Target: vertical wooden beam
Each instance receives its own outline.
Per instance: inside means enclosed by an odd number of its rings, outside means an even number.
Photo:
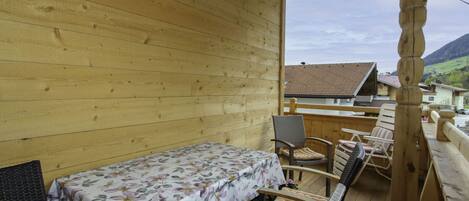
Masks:
[[[280,46],[279,55],[279,115],[283,115],[284,113],[284,101],[285,81],[285,27],[286,7],[286,0],[280,0],[281,2],[280,23],[280,43],[279,48]]]
[[[444,133],[443,128],[445,123],[448,122],[454,124],[455,122],[453,118],[455,117],[455,113],[453,111],[449,110],[443,110],[439,112],[440,117],[437,122],[437,130],[436,137],[438,141],[449,141],[445,134]]]
[[[296,113],[297,107],[297,99],[295,98],[290,98],[289,111],[290,114],[292,114]]]
[[[435,123],[433,119],[431,117],[432,111],[436,111],[440,110],[437,108],[439,107],[433,104],[431,104],[427,107],[429,108],[428,115],[428,123]]]
[[[425,48],[425,43],[422,29],[426,20],[426,0],[400,0],[400,13],[399,20],[402,31],[398,47],[398,51],[400,58],[398,65],[398,73],[401,86],[397,93],[397,99],[395,133],[395,144],[393,164],[391,197],[392,201],[414,201],[419,199],[418,192],[419,160],[419,139],[422,135],[421,120],[421,109],[422,93],[418,85],[423,73],[424,63],[421,57]]]
[[[443,201],[442,193],[440,187],[435,170],[432,163],[431,165],[430,163],[430,168],[423,187],[422,192],[420,196],[420,201]]]

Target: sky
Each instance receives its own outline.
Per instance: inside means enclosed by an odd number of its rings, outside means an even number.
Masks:
[[[303,61],[309,64],[374,61],[378,63],[378,71],[383,72],[395,72],[398,59],[397,46],[401,31],[398,21],[399,9],[399,0],[287,0],[286,19],[286,65],[299,64]],[[469,32],[469,5],[463,3],[458,0],[429,0],[427,4],[427,20],[424,30],[426,45],[424,56],[429,54],[451,41],[456,39]]]

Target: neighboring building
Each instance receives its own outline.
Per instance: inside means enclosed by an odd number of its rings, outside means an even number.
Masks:
[[[388,74],[379,74],[378,76],[378,80],[377,87],[378,89],[376,98],[382,100],[396,100],[397,89],[401,86],[399,81],[398,76],[396,76]]]
[[[376,87],[377,65],[373,62],[367,63],[349,63],[327,64],[288,65],[285,67],[285,80],[286,84],[285,93],[285,97],[289,98],[293,97],[297,98],[299,103],[329,104],[340,105],[354,105],[355,99],[370,102],[373,95],[376,94]]]
[[[436,94],[435,98],[434,99],[434,103],[439,104],[451,105],[455,106],[455,109],[460,109],[464,108],[464,96],[465,92],[468,92],[469,90],[462,88],[436,83],[431,83],[429,86],[429,90],[435,92]]]
[[[434,83],[427,85],[420,83],[419,85],[423,93],[422,103],[427,104],[433,104],[451,105],[455,107],[455,109],[460,109],[464,107],[464,93],[469,90],[452,86],[442,84]],[[393,75],[387,74],[379,74],[378,77],[378,93],[374,100],[390,100],[395,101],[396,99],[397,89],[401,86],[398,77]]]
[[[396,101],[396,97],[398,88],[400,88],[401,85],[398,76],[393,75],[389,74],[379,74],[378,77],[378,91],[377,95],[374,100],[385,100]],[[436,95],[436,93],[430,90],[426,89],[428,86],[420,82],[419,86],[420,86],[423,93],[422,102],[425,104],[429,104],[433,103]]]
[[[464,104],[465,106],[469,105],[469,92],[465,92],[464,95]]]

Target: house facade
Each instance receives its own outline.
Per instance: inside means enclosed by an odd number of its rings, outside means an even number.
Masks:
[[[436,94],[435,98],[434,99],[434,103],[439,104],[451,105],[455,107],[455,109],[460,109],[464,108],[464,96],[465,92],[469,91],[469,90],[462,88],[452,86],[443,84],[435,83],[431,83],[429,86],[430,90],[435,92]]]
[[[384,100],[391,100],[395,101],[396,99],[397,90],[400,86],[400,83],[397,76],[393,76],[389,74],[379,74],[378,77],[377,89],[377,93],[376,98]]]
[[[454,107],[454,109],[459,109],[464,108],[464,94],[469,90],[465,89],[456,87],[437,83],[432,83],[428,85],[421,83],[419,85],[423,93],[422,100],[422,104],[433,104],[450,105]],[[387,100],[396,101],[396,96],[398,88],[401,86],[398,77],[393,75],[387,74],[379,74],[378,77],[378,85],[377,83],[378,92],[375,100],[379,99],[383,100]]]

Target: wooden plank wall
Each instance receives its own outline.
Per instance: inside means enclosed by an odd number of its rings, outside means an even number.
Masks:
[[[267,140],[274,136],[270,116],[279,112],[279,53],[281,49],[281,0],[68,0],[0,0],[0,167],[34,159],[41,160],[47,184],[56,177],[184,145],[208,141],[214,141],[260,149],[269,149],[273,145]]]

